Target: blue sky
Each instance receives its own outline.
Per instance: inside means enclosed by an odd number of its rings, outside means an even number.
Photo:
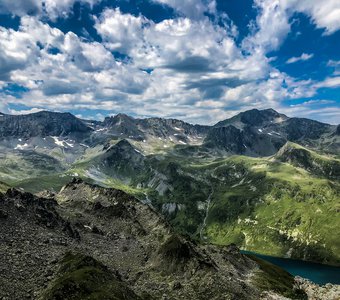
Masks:
[[[153,116],[183,119],[194,123],[211,124],[245,110],[255,108],[273,108],[290,116],[306,117],[334,124],[340,123],[340,0],[243,0],[239,1],[223,0],[78,0],[0,0],[0,110],[6,113],[18,114],[38,111],[44,109],[56,111],[69,111],[81,117],[98,119],[121,112],[140,117]]]

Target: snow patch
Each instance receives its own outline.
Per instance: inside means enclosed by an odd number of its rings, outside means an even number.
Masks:
[[[26,142],[24,145],[21,145],[19,144],[13,149],[18,150],[23,150],[29,146]]]
[[[54,136],[51,136],[51,137],[54,141],[55,144],[61,147],[66,147],[64,145],[64,141],[60,141],[58,137]]]
[[[75,147],[74,146],[74,144],[69,143],[65,141],[63,142],[66,143],[67,146],[71,148]]]
[[[108,128],[101,128],[97,130],[94,131],[97,132],[101,132],[106,130]]]
[[[68,147],[73,148],[74,146],[75,145],[66,141],[60,140],[59,137],[53,136],[50,137],[54,140],[54,142],[55,144],[61,147],[67,148]]]
[[[145,156],[142,152],[136,149],[134,149],[135,151],[136,152],[144,156]]]

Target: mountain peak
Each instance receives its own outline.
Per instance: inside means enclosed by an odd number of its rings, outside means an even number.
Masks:
[[[133,124],[134,122],[134,118],[129,116],[128,115],[123,113],[120,113],[113,116],[107,117],[105,118],[104,123],[107,126],[118,126],[124,124]]]
[[[221,127],[229,125],[233,125],[239,128],[243,128],[245,126],[262,126],[266,124],[273,123],[281,122],[288,119],[286,115],[278,113],[278,112],[271,108],[262,110],[257,109],[253,109],[240,113],[236,115],[231,118],[218,122],[214,127]]]
[[[106,150],[106,153],[111,156],[114,155],[112,156],[118,155],[120,160],[127,157],[131,158],[136,156],[141,157],[145,156],[131,144],[128,140],[124,139],[122,139],[117,143],[113,145]]]
[[[111,116],[105,118],[105,119],[118,120],[133,120],[134,118],[124,113],[118,113],[118,114]]]
[[[115,115],[114,118],[123,119],[134,119],[134,118],[124,113],[119,113]]]
[[[273,109],[257,110],[259,109],[253,109],[240,113],[240,120],[244,123],[248,125],[257,126],[259,126],[266,122],[273,122],[277,119],[282,118],[286,119],[287,117],[284,115],[279,113]]]
[[[275,110],[271,108],[267,108],[269,109],[264,109],[259,111],[265,112],[272,113],[272,114],[281,115],[280,113]]]
[[[40,136],[40,137],[53,136],[64,136],[75,133],[84,134],[89,132],[92,130],[85,123],[70,113],[65,113],[45,111],[41,111],[35,113],[23,115],[2,115],[3,122],[0,131],[0,137],[5,138],[9,137],[13,138],[28,138]]]
[[[129,148],[134,149],[134,148],[128,140],[124,139],[121,140],[116,144],[112,147],[121,148]]]

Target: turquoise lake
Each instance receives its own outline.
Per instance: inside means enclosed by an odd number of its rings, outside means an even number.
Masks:
[[[246,251],[241,252],[247,254],[247,253],[255,255],[260,258],[278,266],[295,276],[306,278],[315,283],[322,285],[327,283],[340,284],[340,267],[337,267],[320,264],[314,263],[298,260],[282,258],[273,257]]]

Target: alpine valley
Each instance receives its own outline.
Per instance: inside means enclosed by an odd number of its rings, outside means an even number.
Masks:
[[[210,126],[194,125],[175,119],[150,118],[140,119],[120,114],[97,121],[80,119],[69,113],[41,112],[25,115],[0,115],[0,202],[1,242],[0,246],[1,260],[0,299],[131,299],[307,299],[306,293],[298,287],[290,274],[251,255],[240,254],[239,249],[273,256],[290,258],[340,266],[340,240],[337,234],[340,226],[340,125],[331,125],[304,118],[291,118],[272,109],[260,110],[252,109]]]

